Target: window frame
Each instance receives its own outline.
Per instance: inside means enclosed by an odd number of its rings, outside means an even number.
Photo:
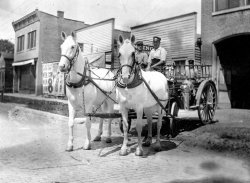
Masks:
[[[25,36],[26,35],[22,35],[18,37],[17,38],[17,52],[22,52],[24,50]]]
[[[213,7],[212,16],[214,16],[223,14],[230,13],[238,11],[247,10],[245,9],[250,9],[250,0],[243,0],[243,5],[241,5],[238,7],[233,8],[229,8],[222,10],[216,10],[216,5],[217,1],[220,1],[218,0],[213,0]],[[230,0],[226,0],[228,1]]]
[[[28,49],[32,49],[36,47],[36,30],[34,30],[28,33],[27,43],[28,41],[27,48]]]
[[[226,0],[227,4],[227,8],[219,10],[216,9],[218,9],[217,5],[218,7],[218,1],[221,1],[219,0],[213,0],[213,12],[217,12],[229,10],[237,8],[244,7],[250,5],[250,1],[248,0],[242,0],[243,1],[243,5],[240,5],[236,7],[231,7],[230,9],[229,5],[230,7],[230,0]],[[242,4],[240,2],[241,0],[239,0],[239,4]]]

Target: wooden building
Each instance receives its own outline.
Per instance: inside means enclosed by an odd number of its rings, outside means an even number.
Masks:
[[[4,90],[4,92],[12,92],[13,86],[13,70],[12,65],[14,58],[14,54],[11,52],[0,52],[0,90]]]
[[[92,65],[97,66],[109,68],[114,68],[119,67],[119,63],[117,58],[118,54],[118,46],[117,44],[118,36],[121,35],[126,38],[130,38],[130,32],[115,29],[115,19],[113,18],[100,22],[96,23],[87,27],[86,27],[76,30],[76,33],[77,41],[81,48],[84,55],[88,58]]]
[[[201,63],[200,56],[200,50],[196,43],[199,36],[197,34],[197,12],[192,13],[186,14],[157,21],[144,24],[132,27],[131,28],[131,34],[135,35],[136,41],[143,41],[144,45],[144,48],[148,51],[152,49],[152,41],[154,36],[161,37],[161,46],[167,50],[167,64],[171,64],[174,62],[179,65],[186,65],[188,60],[194,60],[196,65]]]

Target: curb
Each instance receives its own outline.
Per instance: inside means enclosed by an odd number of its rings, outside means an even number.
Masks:
[[[24,116],[28,119],[33,119],[34,123],[36,118],[37,120],[37,116],[39,116],[39,119],[44,122],[53,124],[66,123],[67,125],[68,121],[68,117],[58,114],[53,113],[29,108],[21,106],[18,106],[12,103],[13,104],[4,103],[0,103],[0,106],[4,106],[2,107],[8,106],[12,106],[12,108],[9,112],[10,114],[10,112]],[[85,123],[86,118],[75,118],[75,120],[74,124],[76,125]],[[92,128],[97,129],[99,128],[99,123],[92,123]]]

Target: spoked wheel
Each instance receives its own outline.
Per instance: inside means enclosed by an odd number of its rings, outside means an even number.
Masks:
[[[122,133],[124,133],[123,128],[123,124],[122,117],[119,123],[119,126]],[[131,118],[128,118],[128,128],[127,132],[129,133],[131,126]]]
[[[178,105],[176,101],[174,101],[171,103],[170,114],[174,116],[174,118],[171,117],[169,118],[170,122],[170,134],[172,138],[176,137],[178,134],[178,129],[177,122],[175,118],[176,117],[178,116],[179,109]]]
[[[202,86],[198,102],[198,112],[199,118],[204,125],[212,122],[215,112],[217,105],[217,92],[215,87],[211,82],[207,82]]]

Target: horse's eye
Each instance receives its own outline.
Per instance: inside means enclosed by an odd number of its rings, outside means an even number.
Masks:
[[[74,49],[74,46],[71,46],[71,49]]]

